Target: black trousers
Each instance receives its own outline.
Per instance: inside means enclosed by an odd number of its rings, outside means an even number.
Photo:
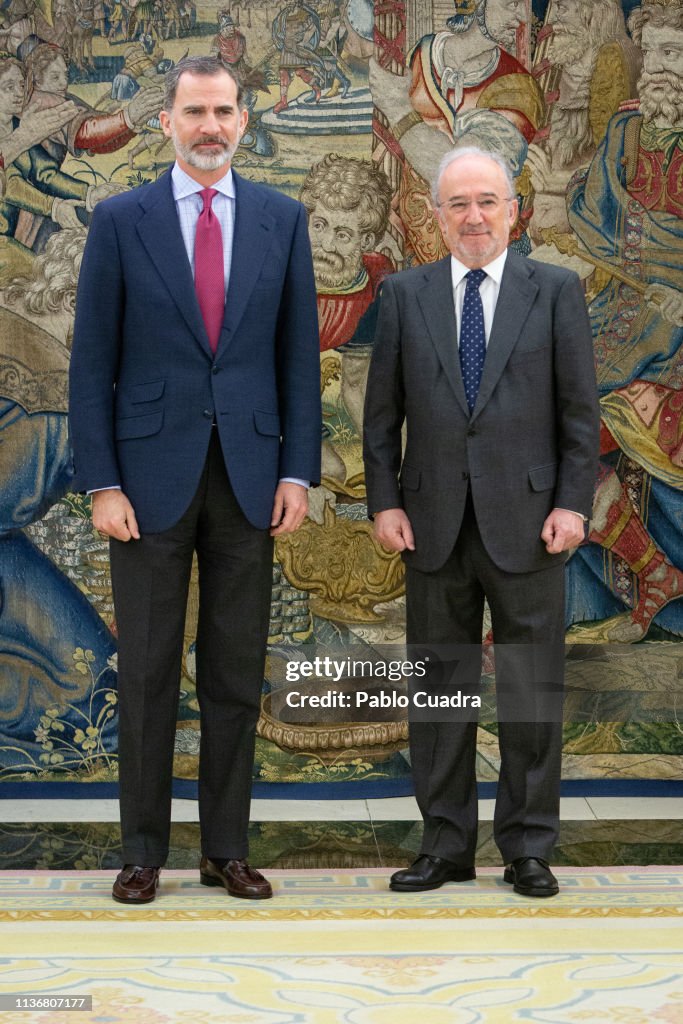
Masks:
[[[481,644],[485,597],[490,606],[495,647],[499,745],[501,761],[494,820],[494,838],[505,863],[525,855],[549,859],[559,831],[559,800],[561,768],[564,613],[564,564],[538,572],[513,575],[498,568],[488,556],[478,529],[472,503],[468,498],[464,521],[453,551],[445,565],[433,574],[407,569],[407,639],[409,644]],[[475,769],[477,721],[443,721],[447,714],[434,713],[434,720],[410,722],[411,763],[417,801],[424,821],[422,852],[447,859],[464,868],[475,861],[478,815]],[[469,693],[477,693],[480,661],[475,659],[472,677],[464,683]],[[542,684],[533,678],[534,655],[540,651]],[[528,721],[519,721],[519,708],[531,711]],[[536,645],[525,658],[523,645]],[[547,685],[549,659],[552,692]]]
[[[110,546],[111,568],[118,637],[120,812],[124,863],[158,867],[165,863],[169,845],[173,759],[186,609],[193,555],[197,551],[199,575],[199,614],[196,647],[196,684],[200,713],[199,806],[202,852],[210,857],[241,858],[246,856],[256,721],[259,714],[269,620],[273,543],[268,531],[255,529],[245,518],[235,498],[227,474],[215,427],[195,498],[182,518],[171,529],[124,543],[112,539]]]

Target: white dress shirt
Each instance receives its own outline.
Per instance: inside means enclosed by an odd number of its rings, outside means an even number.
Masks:
[[[481,283],[479,290],[483,308],[486,343],[488,345],[495,309],[497,302],[507,254],[507,249],[489,264],[480,268],[488,275]],[[462,310],[466,287],[466,276],[470,269],[459,261],[456,257],[451,256],[451,272],[458,341],[459,346]]]

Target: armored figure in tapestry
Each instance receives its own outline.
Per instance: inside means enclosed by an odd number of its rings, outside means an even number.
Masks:
[[[274,21],[272,27],[273,42],[279,52],[280,100],[275,107],[275,114],[287,108],[289,87],[295,74],[312,88],[312,102],[317,102],[320,98],[324,80],[324,72],[321,58],[316,52],[320,37],[320,20],[316,11],[302,0],[295,0],[295,2],[283,8]]]

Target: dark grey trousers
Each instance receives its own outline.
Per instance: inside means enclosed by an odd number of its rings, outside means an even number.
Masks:
[[[199,617],[196,644],[196,685],[200,711],[199,812],[203,853],[211,857],[241,858],[246,856],[256,722],[259,714],[269,620],[273,544],[268,531],[255,529],[244,517],[229,482],[215,428],[202,475],[191,506],[175,526],[159,534],[143,534],[139,541],[110,541],[111,569],[119,644],[119,773],[121,825],[124,863],[146,866],[163,866],[169,851],[173,757],[187,598],[194,550],[199,560]]]
[[[494,838],[505,863],[525,855],[549,859],[559,831],[559,802],[562,738],[561,711],[562,706],[564,614],[564,564],[535,573],[515,574],[502,571],[490,560],[479,534],[472,504],[468,499],[464,521],[451,556],[441,569],[430,574],[407,568],[407,639],[409,644],[481,644],[484,600],[489,602],[496,653],[496,680],[501,764],[494,818]],[[477,721],[451,721],[439,720],[410,722],[410,749],[416,797],[424,822],[422,852],[446,859],[464,868],[475,863],[478,815],[475,770]],[[544,680],[547,679],[549,651],[554,695],[533,691],[537,685],[524,665],[533,665],[535,655],[519,658],[520,647],[505,648],[498,645],[543,645]],[[479,659],[474,659],[474,667],[463,689],[476,694],[479,683]],[[529,721],[517,721],[520,706],[530,710]]]

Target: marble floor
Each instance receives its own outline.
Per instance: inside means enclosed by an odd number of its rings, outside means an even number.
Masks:
[[[421,829],[417,807],[412,797],[386,799],[319,801],[253,800],[250,833],[250,861],[261,868],[389,868],[409,863],[419,849]],[[648,865],[683,865],[683,798],[613,798],[588,796],[563,798],[561,806],[562,827],[554,864],[573,866]],[[119,867],[118,804],[113,800],[6,800],[0,801],[0,869],[95,869]],[[197,804],[192,800],[174,800],[169,867],[192,868],[198,864]],[[492,839],[493,800],[481,800],[477,865],[498,866],[501,860]]]

